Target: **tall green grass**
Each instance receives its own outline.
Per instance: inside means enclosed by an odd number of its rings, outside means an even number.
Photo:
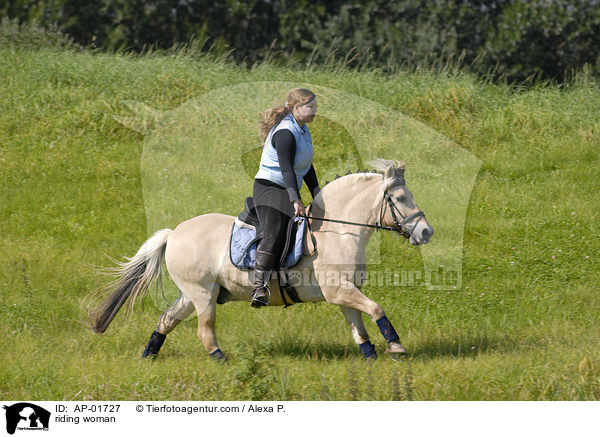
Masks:
[[[537,84],[526,89],[488,83],[451,69],[411,71],[385,75],[375,70],[351,71],[342,65],[314,66],[262,64],[243,69],[213,55],[199,56],[183,50],[139,56],[50,49],[28,50],[12,47],[0,49],[0,397],[7,399],[120,399],[227,400],[232,399],[353,400],[600,400],[599,269],[599,195],[600,95],[596,82],[583,74],[566,85]],[[364,292],[384,307],[411,354],[400,364],[383,356],[384,342],[371,320],[365,321],[381,357],[376,363],[364,363],[339,309],[324,303],[255,310],[240,302],[218,307],[217,331],[221,347],[231,358],[225,366],[211,362],[195,336],[195,318],[184,322],[169,337],[155,362],[138,360],[160,312],[153,304],[135,313],[131,323],[100,337],[86,329],[80,301],[102,282],[93,265],[109,265],[109,256],[133,255],[148,235],[139,172],[144,137],[117,122],[114,117],[131,115],[122,101],[137,101],[160,110],[170,110],[210,90],[237,83],[267,80],[313,83],[353,93],[388,106],[426,124],[458,143],[485,162],[475,184],[465,226],[462,290],[441,293],[414,287],[388,289],[371,284]],[[420,269],[420,251],[386,235],[381,239],[384,259],[406,259],[406,269]],[[326,131],[315,124],[315,135],[337,147],[341,133]],[[241,201],[251,190],[250,184],[235,194]]]

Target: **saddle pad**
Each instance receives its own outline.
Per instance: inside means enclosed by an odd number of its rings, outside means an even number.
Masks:
[[[252,226],[242,222],[236,218],[232,228],[230,244],[230,259],[233,265],[241,269],[248,270],[253,270],[256,262],[256,250],[261,237],[256,235],[256,229]],[[302,256],[303,248],[303,242],[306,225],[306,219],[302,217],[295,217],[294,221],[297,225],[296,234],[291,236],[294,240],[291,244],[289,252],[281,266],[283,268],[290,268],[298,264]]]

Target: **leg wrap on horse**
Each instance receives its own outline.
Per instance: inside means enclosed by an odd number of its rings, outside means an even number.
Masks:
[[[375,359],[377,358],[377,354],[374,346],[371,342],[367,341],[359,345],[360,350],[363,355],[364,359]]]
[[[142,358],[145,358],[151,355],[157,355],[164,342],[167,336],[156,331],[154,331],[151,336],[149,341],[142,355]]]
[[[376,323],[380,330],[383,336],[388,343],[395,342],[399,341],[399,337],[391,323],[387,317],[388,316],[384,316],[376,321]]]
[[[217,361],[223,361],[225,360],[225,356],[221,350],[220,349],[216,349],[215,351],[209,354],[211,358],[212,358]]]

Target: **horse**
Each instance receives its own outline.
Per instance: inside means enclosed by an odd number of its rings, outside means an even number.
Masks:
[[[366,246],[376,228],[396,231],[414,246],[430,242],[433,230],[404,182],[405,164],[378,158],[369,164],[376,170],[349,174],[326,184],[306,210],[310,227],[304,242],[305,253],[298,264],[289,270],[290,277],[311,278],[295,285],[298,301],[307,302],[325,301],[339,306],[351,329],[352,336],[365,359],[377,359],[377,354],[365,327],[361,313],[367,313],[376,324],[387,343],[386,351],[393,359],[407,353],[395,329],[380,305],[367,297],[361,290],[365,282]],[[88,308],[91,329],[96,333],[104,333],[121,307],[129,300],[129,315],[136,300],[144,298],[152,283],[162,284],[163,261],[180,294],[170,307],[163,312],[142,356],[156,357],[166,337],[182,321],[195,311],[198,318],[197,334],[207,353],[216,360],[227,360],[218,345],[215,330],[217,305],[233,301],[251,301],[253,272],[240,270],[232,264],[229,256],[230,234],[235,217],[217,213],[207,213],[180,223],[174,230],[164,229],[157,231],[143,244],[134,257],[118,263],[113,269],[116,279],[101,295],[102,303]],[[277,281],[272,278],[269,288],[272,292],[269,306],[279,306],[288,304]]]

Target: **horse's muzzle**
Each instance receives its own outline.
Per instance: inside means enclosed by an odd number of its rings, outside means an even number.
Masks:
[[[432,227],[425,221],[420,221],[417,225],[411,234],[409,239],[410,243],[414,245],[418,245],[427,244],[430,240],[433,235],[434,231]]]

